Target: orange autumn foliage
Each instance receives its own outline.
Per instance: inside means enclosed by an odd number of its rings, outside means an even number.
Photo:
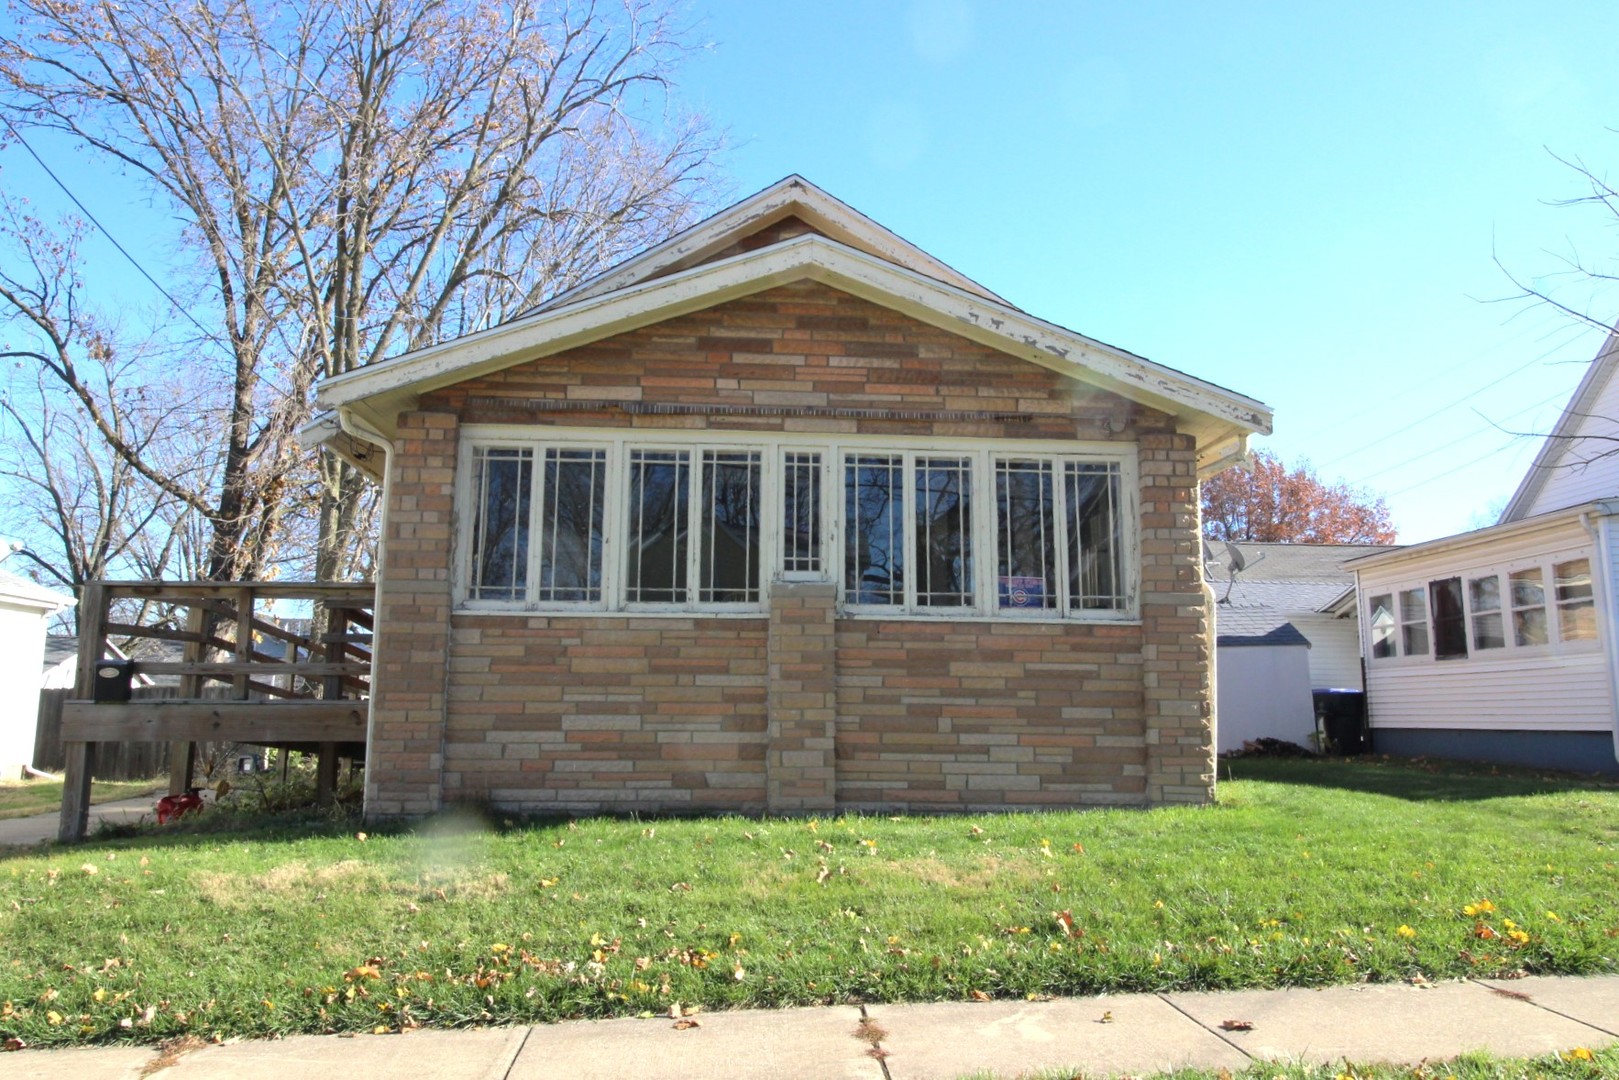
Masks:
[[[1203,534],[1212,541],[1333,544],[1356,543],[1393,543],[1396,536],[1385,501],[1345,484],[1325,484],[1306,463],[1290,469],[1276,455],[1259,450],[1248,468],[1231,468],[1201,483]]]

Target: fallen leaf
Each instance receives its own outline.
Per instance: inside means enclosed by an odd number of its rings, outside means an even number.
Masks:
[[[1244,1020],[1228,1020],[1221,1021],[1219,1026],[1222,1030],[1238,1032],[1253,1030],[1255,1025],[1252,1022]]]
[[[1096,1022],[1105,1024],[1114,1022],[1114,1018],[1112,1013],[1110,1010],[1106,1010]]]
[[[675,1021],[672,1025],[673,1029],[678,1030],[686,1030],[701,1027],[700,1022],[694,1019],[683,1019]]]
[[[25,1049],[28,1044],[22,1039],[18,1037],[12,1037],[7,1039],[0,1046],[5,1051],[19,1051]]]
[[[980,990],[973,990],[969,993],[972,1000],[982,1002],[988,1002],[992,1000],[989,994]]]

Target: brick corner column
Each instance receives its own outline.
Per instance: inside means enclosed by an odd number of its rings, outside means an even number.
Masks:
[[[364,813],[368,821],[410,818],[432,813],[442,807],[444,754],[452,599],[452,556],[458,417],[448,412],[416,411],[400,414],[393,452],[389,455],[386,518],[377,584],[371,706],[366,758]]]
[[[768,716],[766,762],[766,809],[773,813],[833,812],[836,807],[835,723],[836,711],[835,585],[829,582],[773,582],[769,598],[768,665]]]
[[[1200,554],[1200,530],[1195,441],[1191,436],[1171,433],[1144,434],[1140,439],[1141,611],[1143,626],[1143,716],[1145,731],[1148,805],[1211,803],[1214,797],[1215,759],[1209,593],[1205,589]]]

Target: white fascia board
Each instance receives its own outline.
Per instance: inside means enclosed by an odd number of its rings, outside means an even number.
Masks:
[[[1343,567],[1357,574],[1365,570],[1385,568],[1409,560],[1452,551],[1458,551],[1544,530],[1554,530],[1578,521],[1581,515],[1605,516],[1619,514],[1619,500],[1600,500],[1514,521],[1510,521],[1472,531],[1346,560]]]
[[[1270,433],[1272,414],[1265,404],[1176,371],[817,235],[808,235],[574,304],[518,323],[506,324],[325,380],[317,392],[320,408],[341,408],[383,396],[411,396],[797,280],[815,280],[1070,377],[1181,418],[1191,429],[1211,426],[1197,422],[1209,417],[1223,440],[1240,433]],[[389,410],[382,401],[370,401],[373,421]]]
[[[1007,301],[795,173],[589,280],[546,300],[518,317],[518,321],[576,302],[637,285],[675,266],[707,258],[741,238],[789,216],[799,216],[834,239],[1002,304]]]
[[[78,603],[74,598],[60,594],[22,579],[17,579],[15,583],[11,582],[0,583],[0,603],[17,608],[49,614],[72,608]]]
[[[1519,485],[1501,514],[1499,523],[1508,523],[1520,519],[1523,512],[1538,496],[1556,463],[1556,459],[1568,445],[1578,424],[1586,417],[1619,363],[1619,328],[1608,336],[1551,432],[1547,435]]]

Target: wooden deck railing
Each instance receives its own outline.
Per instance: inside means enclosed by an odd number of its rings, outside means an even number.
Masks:
[[[371,666],[374,588],[370,583],[246,582],[99,582],[84,586],[79,605],[79,660],[74,699],[64,705],[62,731],[65,756],[65,779],[60,828],[61,840],[80,840],[86,832],[95,743],[107,741],[166,741],[172,743],[170,792],[182,791],[191,784],[197,741],[249,743],[318,752],[317,789],[323,803],[333,797],[339,756],[363,755]],[[114,642],[135,660],[137,676],[174,676],[179,682],[177,697],[156,700],[95,702],[96,671]],[[294,629],[265,609],[279,600],[308,608],[307,630]],[[179,659],[171,659],[173,647],[154,653],[153,641],[179,644]]]

